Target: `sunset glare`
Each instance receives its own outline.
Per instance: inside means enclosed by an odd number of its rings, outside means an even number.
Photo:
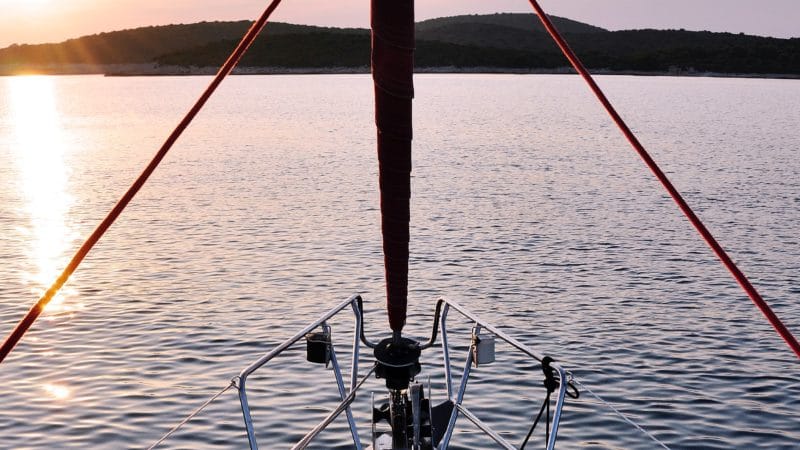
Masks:
[[[49,0],[0,0],[0,7],[1,7],[8,12],[15,11],[26,13],[35,13],[51,1]]]
[[[61,385],[53,384],[44,384],[43,388],[47,394],[58,400],[64,400],[70,396],[70,390],[66,387]]]
[[[66,263],[66,254],[74,237],[67,223],[68,213],[73,200],[66,190],[68,173],[64,163],[65,144],[55,99],[53,79],[49,77],[27,76],[10,79],[10,108],[14,119],[15,151],[20,186],[25,198],[25,213],[29,218],[29,228],[19,230],[30,243],[29,258],[33,270],[25,274],[24,282],[31,287],[32,294],[39,296],[50,286]],[[47,310],[51,312],[69,311],[69,307],[63,303],[65,299],[75,295],[75,291],[65,288],[48,305]]]

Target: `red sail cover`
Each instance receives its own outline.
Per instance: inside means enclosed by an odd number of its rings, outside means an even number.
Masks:
[[[371,0],[372,49],[371,60],[375,94],[375,113],[377,132],[384,259],[386,276],[387,306],[389,321],[392,330],[399,333],[405,324],[407,303],[409,243],[411,154],[414,45],[414,0]]]

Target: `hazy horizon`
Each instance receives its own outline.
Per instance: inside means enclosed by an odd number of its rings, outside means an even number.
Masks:
[[[267,4],[262,0],[231,0],[223,6],[208,0],[182,0],[168,5],[152,0],[77,0],[67,3],[57,3],[50,0],[0,0],[4,13],[0,19],[0,48],[15,44],[32,44],[58,42],[87,35],[139,27],[206,21],[253,20]],[[649,28],[740,33],[781,38],[800,37],[800,3],[792,0],[774,0],[766,4],[752,0],[675,0],[668,4],[635,0],[563,0],[540,2],[548,13],[612,30]],[[272,20],[307,25],[368,28],[369,9],[362,1],[346,0],[333,4],[309,0],[282,3]],[[468,14],[489,14],[499,12],[532,13],[529,3],[519,0],[498,0],[489,5],[479,0],[437,0],[417,4],[417,20]]]

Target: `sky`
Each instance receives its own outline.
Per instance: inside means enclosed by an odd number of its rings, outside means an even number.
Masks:
[[[72,37],[139,26],[197,22],[203,20],[254,20],[266,6],[269,0],[0,0],[0,48],[15,43],[58,42]],[[704,30],[733,32],[785,38],[800,37],[800,0],[539,0],[549,14],[566,17],[613,30],[642,28]],[[370,0],[284,0],[272,20],[303,24],[333,26],[368,27]],[[462,14],[481,14],[499,12],[532,12],[528,0],[418,0],[416,6],[416,20]]]

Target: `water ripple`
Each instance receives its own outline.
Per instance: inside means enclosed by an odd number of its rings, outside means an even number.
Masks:
[[[795,360],[661,192],[573,76],[427,75],[416,78],[411,277],[408,334],[427,337],[435,298],[448,295],[566,365],[583,382],[674,449],[795,448],[800,440],[800,385]],[[368,335],[381,336],[386,327],[370,79],[360,76],[235,77],[229,80],[71,282],[73,311],[47,313],[1,369],[0,448],[139,448],[147,446],[226,383],[245,365],[298,330],[306,322],[353,292],[365,294]],[[800,85],[796,81],[601,77],[601,82],[691,203],[792,329],[800,330],[796,308],[800,189],[796,134],[774,129],[781,124],[800,124]],[[203,77],[151,78],[64,77],[52,79],[64,141],[72,143],[60,155],[70,172],[62,187],[72,198],[65,243],[89,233],[207,80]],[[252,378],[250,396],[263,448],[286,448],[338,403],[332,373],[306,363],[302,348],[293,348],[286,357]],[[31,217],[20,184],[9,102],[0,102],[0,259],[0,326],[9,330],[34,299],[24,274],[31,273]],[[477,369],[468,390],[467,405],[512,442],[520,442],[543,398],[539,368],[498,345],[498,363]],[[558,448],[651,449],[653,443],[586,394],[566,406]],[[171,439],[164,448],[241,448],[246,442],[236,395],[231,390]],[[488,448],[492,445],[467,420],[460,421],[452,449]],[[469,325],[452,318],[453,366],[460,370],[468,343]],[[345,423],[340,420],[320,437],[314,448],[350,449]],[[349,368],[350,318],[332,320],[341,365]],[[441,350],[431,350],[422,377],[430,377],[435,401],[443,399],[444,379],[432,366],[441,360]],[[367,424],[371,408],[367,395],[353,406],[356,419]],[[8,98],[10,81],[0,79],[0,98]],[[382,390],[381,380],[369,380],[367,389]],[[359,361],[369,365],[369,351]]]

